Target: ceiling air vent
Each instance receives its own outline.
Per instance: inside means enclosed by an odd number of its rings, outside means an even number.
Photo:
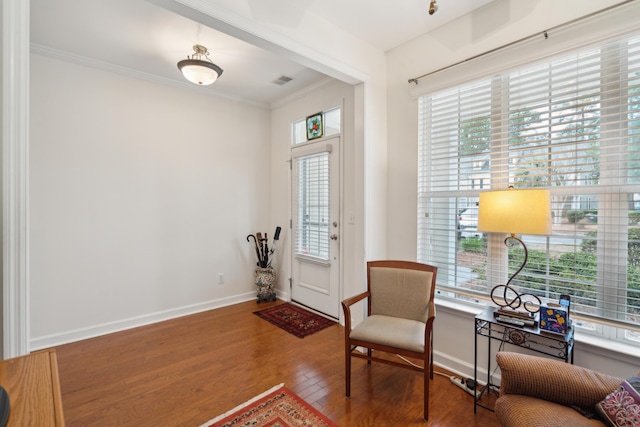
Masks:
[[[281,86],[293,80],[293,78],[286,76],[283,75],[273,81],[273,83]]]

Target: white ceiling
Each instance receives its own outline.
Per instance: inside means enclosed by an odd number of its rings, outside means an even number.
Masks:
[[[192,85],[183,79],[176,65],[178,61],[192,54],[191,45],[202,44],[210,50],[212,61],[224,69],[224,73],[214,85],[194,89],[264,105],[269,105],[300,89],[326,78],[323,74],[178,15],[144,0],[31,0],[31,43],[34,51],[86,63],[183,85]],[[393,48],[487,4],[493,0],[439,0],[439,11],[431,17],[428,13],[429,0],[232,0],[246,3],[253,16],[259,16],[261,21],[284,26],[297,26],[306,14],[315,14],[383,51]],[[282,87],[272,82],[283,74],[294,79]],[[231,0],[208,0],[222,4]]]

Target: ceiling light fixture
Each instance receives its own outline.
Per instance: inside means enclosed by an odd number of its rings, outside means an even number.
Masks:
[[[431,0],[428,12],[429,12],[430,15],[434,15],[438,10],[438,6],[436,0]]]
[[[209,53],[206,47],[199,45],[193,45],[194,54],[190,57],[188,56],[186,60],[179,61],[177,65],[180,70],[186,79],[195,84],[202,85],[209,85],[214,83],[223,72],[223,70],[209,59]]]

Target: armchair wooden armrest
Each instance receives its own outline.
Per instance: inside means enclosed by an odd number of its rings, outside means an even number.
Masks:
[[[350,334],[351,328],[352,330],[351,323],[351,314],[350,307],[354,304],[370,296],[370,291],[366,291],[346,299],[342,301],[342,305],[345,318],[345,327]]]
[[[436,315],[436,306],[434,301],[432,299],[429,304],[429,313],[427,321],[433,323],[434,320]]]

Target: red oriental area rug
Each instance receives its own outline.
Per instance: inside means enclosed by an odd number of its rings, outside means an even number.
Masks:
[[[255,314],[286,331],[300,338],[304,337],[336,324],[336,322],[289,303],[286,303],[255,312]]]
[[[230,411],[207,422],[199,427],[240,427],[244,426],[261,427],[338,427],[337,425],[293,392],[280,384]]]

